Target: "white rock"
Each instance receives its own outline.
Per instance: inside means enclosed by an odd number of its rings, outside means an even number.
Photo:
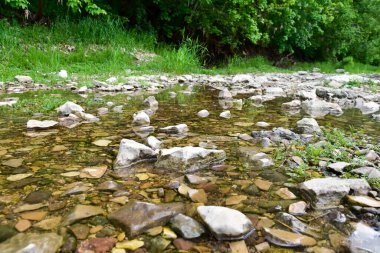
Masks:
[[[157,139],[157,138],[153,136],[149,136],[147,139],[148,145],[154,150],[159,149],[161,144],[161,141]]]
[[[228,89],[224,89],[220,91],[218,97],[220,99],[232,99],[233,97],[231,93]]]
[[[83,86],[78,89],[78,93],[83,94],[87,92],[88,88],[85,86]]]
[[[38,120],[28,120],[27,124],[27,128],[30,129],[36,129],[34,128],[43,129],[50,128],[55,126],[59,123],[57,121],[49,120],[40,121]]]
[[[100,119],[93,115],[88,113],[80,112],[79,113],[75,113],[84,120],[88,122],[96,122],[100,121]]]
[[[63,115],[67,115],[78,112],[80,113],[85,111],[84,110],[81,106],[69,101],[67,102],[56,109],[58,113],[62,114]]]
[[[329,164],[328,167],[329,168],[335,171],[335,172],[342,173],[344,169],[345,168],[351,165],[351,163],[343,162],[334,162],[336,163]]]
[[[117,77],[113,77],[115,76],[108,78],[106,81],[106,82],[111,84],[117,81]]]
[[[375,112],[379,111],[380,107],[378,103],[374,102],[365,102],[360,105],[362,106],[359,106],[359,110],[360,109],[362,113],[366,115],[367,114],[375,113]]]
[[[302,102],[301,105],[302,109],[308,114],[313,117],[323,117],[329,114],[337,116],[339,116],[344,113],[343,112],[341,108],[338,104],[334,103],[327,102],[323,100],[315,99],[311,100],[307,100]]]
[[[232,80],[232,83],[252,83],[254,81],[253,77],[247,74],[237,74],[239,75],[235,75]]]
[[[282,104],[282,109],[287,110],[297,110],[301,108],[301,101],[299,100],[292,100],[292,101],[285,103]]]
[[[171,134],[186,134],[189,130],[187,125],[185,124],[180,124],[178,125],[165,127],[163,128],[159,128],[160,132]]]
[[[133,114],[133,124],[142,126],[143,125],[145,126],[150,125],[150,119],[146,112],[144,111],[140,111]]]
[[[150,96],[144,100],[144,105],[150,108],[158,108],[159,103],[158,102],[154,96]]]
[[[209,116],[209,112],[208,111],[204,109],[205,110],[202,110],[197,113],[198,117],[204,118]]]
[[[198,214],[207,225],[212,232],[213,232],[217,239],[222,240],[237,239],[244,238],[244,236],[251,232],[253,228],[252,222],[242,213],[236,210],[224,207],[218,206],[199,206],[197,209]]]
[[[66,79],[67,77],[68,79],[68,74],[66,70],[60,70],[57,74],[58,77]]]
[[[17,82],[24,83],[29,83],[33,82],[33,79],[29,76],[17,75],[16,77],[15,75],[15,79]]]
[[[155,159],[156,155],[154,151],[155,150],[153,150],[147,146],[130,139],[122,139],[120,145],[118,154],[116,159],[114,163],[114,169],[116,170],[128,168],[138,163]]]
[[[220,117],[225,118],[227,119],[231,117],[231,115],[230,111],[225,111],[221,113],[220,113],[219,117],[220,115]]]
[[[376,231],[368,226],[362,223],[358,223],[356,226],[356,230],[352,233],[349,239],[351,252],[356,253],[363,253],[361,252],[374,253],[379,252],[380,246],[380,232]]]
[[[297,122],[297,126],[300,132],[304,134],[308,134],[321,133],[321,130],[316,120],[312,118],[304,118],[298,121]]]
[[[265,95],[267,95],[275,97],[282,97],[286,96],[286,94],[284,90],[282,88],[278,87],[269,87],[265,89]]]
[[[269,123],[260,121],[261,122],[257,122],[256,125],[256,126],[265,128],[270,126],[270,124]]]

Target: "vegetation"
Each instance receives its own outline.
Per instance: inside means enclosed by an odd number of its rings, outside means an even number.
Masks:
[[[121,20],[124,27],[138,29],[142,31],[155,33],[160,40],[174,42],[180,44],[188,38],[198,41],[207,48],[212,60],[217,56],[223,56],[235,53],[241,55],[264,51],[272,56],[279,55],[285,56],[279,63],[287,66],[292,62],[289,57],[293,55],[300,59],[330,61],[336,62],[349,59],[368,64],[379,66],[380,62],[380,20],[378,14],[380,7],[380,0],[333,0],[270,0],[266,1],[242,0],[227,1],[219,0],[151,0],[143,1],[67,0],[50,1],[42,0],[4,0],[0,5],[0,13],[9,18],[25,19],[30,22],[39,22],[47,19],[48,23],[56,18],[69,15],[75,19],[90,16],[96,17],[103,16],[108,18]]]

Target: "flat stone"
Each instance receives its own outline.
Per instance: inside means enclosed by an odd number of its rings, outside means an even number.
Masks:
[[[28,253],[36,252],[41,253],[54,253],[58,252],[59,248],[60,248],[63,242],[63,237],[54,233],[44,233],[40,234],[32,233],[19,233],[8,240],[0,244],[0,253],[14,253],[18,252],[19,253],[23,252]]]
[[[83,113],[84,111],[84,110],[81,106],[69,101],[67,102],[56,109],[57,112],[63,115],[67,115],[75,113]]]
[[[163,227],[162,235],[161,233],[162,238],[172,240],[177,238],[177,236],[173,230],[172,230],[168,227]]]
[[[200,206],[196,209],[199,215],[216,237],[219,240],[236,240],[244,237],[252,231],[253,227],[252,222],[242,213],[236,210],[224,207],[218,206]]]
[[[270,126],[270,124],[269,123],[260,121],[261,122],[257,122],[256,125],[256,126],[265,128]]]
[[[227,206],[240,204],[243,201],[247,199],[247,196],[243,195],[237,195],[229,197],[226,200],[226,204]]]
[[[186,174],[188,175],[185,175],[187,180],[188,180],[189,183],[194,184],[203,184],[208,182],[210,181],[206,178],[194,175]]]
[[[354,196],[348,195],[347,197],[349,202],[351,202],[357,204],[361,206],[365,206],[369,207],[380,208],[380,201],[375,199],[368,196]]]
[[[147,234],[151,236],[156,236],[162,233],[163,229],[163,227],[162,226],[158,226],[147,230],[146,233]]]
[[[376,169],[378,168],[370,167],[361,167],[356,169],[350,170],[351,173],[356,174],[362,175],[368,177],[369,179],[373,179],[380,178],[380,170]]]
[[[32,211],[28,212],[25,212],[21,214],[21,217],[24,219],[28,220],[39,221],[45,218],[48,213],[44,211]]]
[[[76,253],[88,253],[92,252],[97,253],[104,253],[108,252],[113,248],[117,241],[117,239],[115,238],[92,238],[84,241],[82,241],[77,250]]]
[[[240,240],[240,241],[231,242],[229,243],[231,251],[231,253],[247,253],[249,252],[244,240]]]
[[[22,174],[18,174],[12,175],[7,177],[7,180],[10,181],[14,182],[15,181],[19,181],[26,178],[30,177],[34,174],[30,173],[24,173]]]
[[[313,246],[317,243],[315,239],[311,237],[282,230],[278,229],[264,228],[265,233],[265,237],[269,242],[282,247],[308,247]]]
[[[76,205],[74,208],[65,219],[63,222],[63,225],[69,225],[74,223],[79,220],[90,217],[98,215],[104,215],[105,212],[104,211],[101,207],[88,205]]]
[[[97,146],[104,147],[108,146],[112,141],[110,140],[100,139],[102,140],[97,140],[93,142],[92,143]]]
[[[207,196],[206,192],[202,189],[189,189],[188,192],[188,194],[190,198],[193,202],[202,203],[207,203]]]
[[[116,248],[120,248],[129,250],[134,251],[144,246],[144,241],[139,240],[135,239],[133,240],[120,242],[116,243]]]
[[[307,203],[303,201],[298,201],[300,202],[293,203],[289,205],[289,213],[293,215],[302,215],[306,214]]]
[[[175,246],[177,250],[181,250],[188,251],[192,249],[195,245],[193,242],[187,240],[181,239],[183,238],[178,238],[173,241],[173,245]]]
[[[265,242],[255,245],[255,248],[257,252],[265,252],[270,250],[270,246],[268,242]]]
[[[133,114],[133,119],[132,123],[136,125],[144,126],[148,126],[150,123],[150,119],[148,115],[145,111],[140,111]]]
[[[189,239],[197,238],[201,236],[205,231],[205,230],[201,224],[197,221],[190,217],[182,214],[177,214],[177,215],[170,219],[170,226],[184,238]]]
[[[53,127],[57,125],[58,123],[57,121],[49,120],[40,121],[38,120],[28,120],[27,124],[27,128],[30,129],[45,129]]]
[[[2,166],[3,165],[11,167],[16,168],[21,166],[23,162],[23,159],[19,158],[17,159],[10,159],[2,162]]]
[[[97,166],[89,167],[82,169],[79,176],[81,177],[79,178],[100,178],[103,176],[107,169],[107,166],[105,165],[103,166]]]
[[[35,204],[40,203],[47,200],[51,197],[51,193],[47,191],[42,190],[39,190],[32,192],[26,196],[27,197],[23,200],[27,203],[31,204]]]
[[[78,240],[82,240],[86,239],[89,234],[90,229],[87,225],[83,224],[74,224],[74,225],[70,227],[70,229],[74,235]]]
[[[269,181],[260,179],[256,179],[254,182],[254,183],[260,190],[267,191],[269,190],[273,183]]]
[[[329,164],[327,167],[330,169],[334,170],[335,172],[342,173],[345,168],[351,165],[351,163],[343,162],[334,162],[336,163]]]
[[[164,149],[160,150],[157,161],[155,165],[156,168],[188,173],[193,172],[219,164],[221,164],[226,158],[226,154],[223,150],[207,149],[196,147],[186,146],[188,147],[177,147],[169,149]]]
[[[310,203],[313,208],[318,209],[324,209],[338,206],[342,198],[346,196],[352,190],[356,194],[361,194],[366,195],[370,189],[368,182],[364,179],[345,179],[335,178],[329,177],[331,178],[317,178],[306,181],[300,185],[300,189],[302,194],[302,197]]]
[[[44,230],[52,230],[57,229],[62,219],[61,215],[56,217],[51,217],[47,219],[41,221],[37,223],[33,224],[33,228],[34,227]]]
[[[54,146],[51,150],[53,152],[59,152],[68,150],[68,148],[66,146],[62,145],[58,145]]]
[[[33,79],[29,76],[20,75],[16,75],[15,77],[15,81],[22,83],[32,83],[33,81]]]
[[[165,128],[160,128],[159,131],[164,133],[173,134],[183,135],[187,133],[189,130],[187,125],[185,124],[179,124],[179,125],[164,127]]]
[[[16,223],[15,227],[17,231],[22,232],[26,231],[28,229],[32,226],[31,222],[28,220],[22,219],[24,220],[20,220]]]
[[[39,209],[44,207],[48,205],[43,203],[39,203],[37,204],[25,204],[15,208],[13,211],[14,213],[18,213],[27,211],[31,211]]]
[[[181,203],[159,204],[155,204],[144,202],[134,201],[130,201],[129,203],[120,209],[108,215],[108,219],[114,224],[121,227],[125,231],[129,237],[133,237],[140,234],[149,229],[154,227],[161,226],[165,225],[173,216],[184,211],[184,207]]]
[[[283,199],[295,199],[297,198],[291,191],[290,192],[288,188],[280,188],[280,189],[276,191],[276,194],[282,198]]]

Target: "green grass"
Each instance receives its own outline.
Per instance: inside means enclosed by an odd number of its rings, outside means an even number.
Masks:
[[[39,25],[23,26],[15,24],[10,25],[6,20],[0,20],[0,81],[12,81],[15,75],[30,75],[36,82],[53,83],[61,81],[56,77],[55,73],[62,69],[67,70],[72,80],[78,81],[80,85],[89,85],[93,79],[105,80],[111,76],[122,76],[148,74],[182,74],[186,73],[227,74],[267,72],[292,72],[300,70],[311,70],[316,67],[327,73],[334,73],[336,68],[344,68],[351,73],[359,73],[380,72],[380,67],[365,65],[350,61],[345,64],[328,62],[316,63],[299,63],[287,69],[274,67],[272,62],[260,56],[248,58],[232,57],[226,65],[204,67],[201,58],[207,54],[207,50],[198,43],[188,39],[178,46],[169,45],[157,42],[155,34],[133,30],[126,30],[118,20],[88,19],[75,22],[64,19],[56,21],[49,27]],[[140,52],[154,53],[158,56],[151,61],[145,62],[138,62],[134,56],[135,51]]]

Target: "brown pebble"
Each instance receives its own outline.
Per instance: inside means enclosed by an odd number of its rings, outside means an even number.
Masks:
[[[194,247],[194,243],[190,241],[182,239],[183,238],[178,238],[173,241],[174,246],[179,250],[186,250],[186,251],[190,250]]]
[[[29,220],[22,219],[24,220],[20,220],[15,226],[16,230],[20,232],[23,232],[30,228],[32,224],[31,223]]]

